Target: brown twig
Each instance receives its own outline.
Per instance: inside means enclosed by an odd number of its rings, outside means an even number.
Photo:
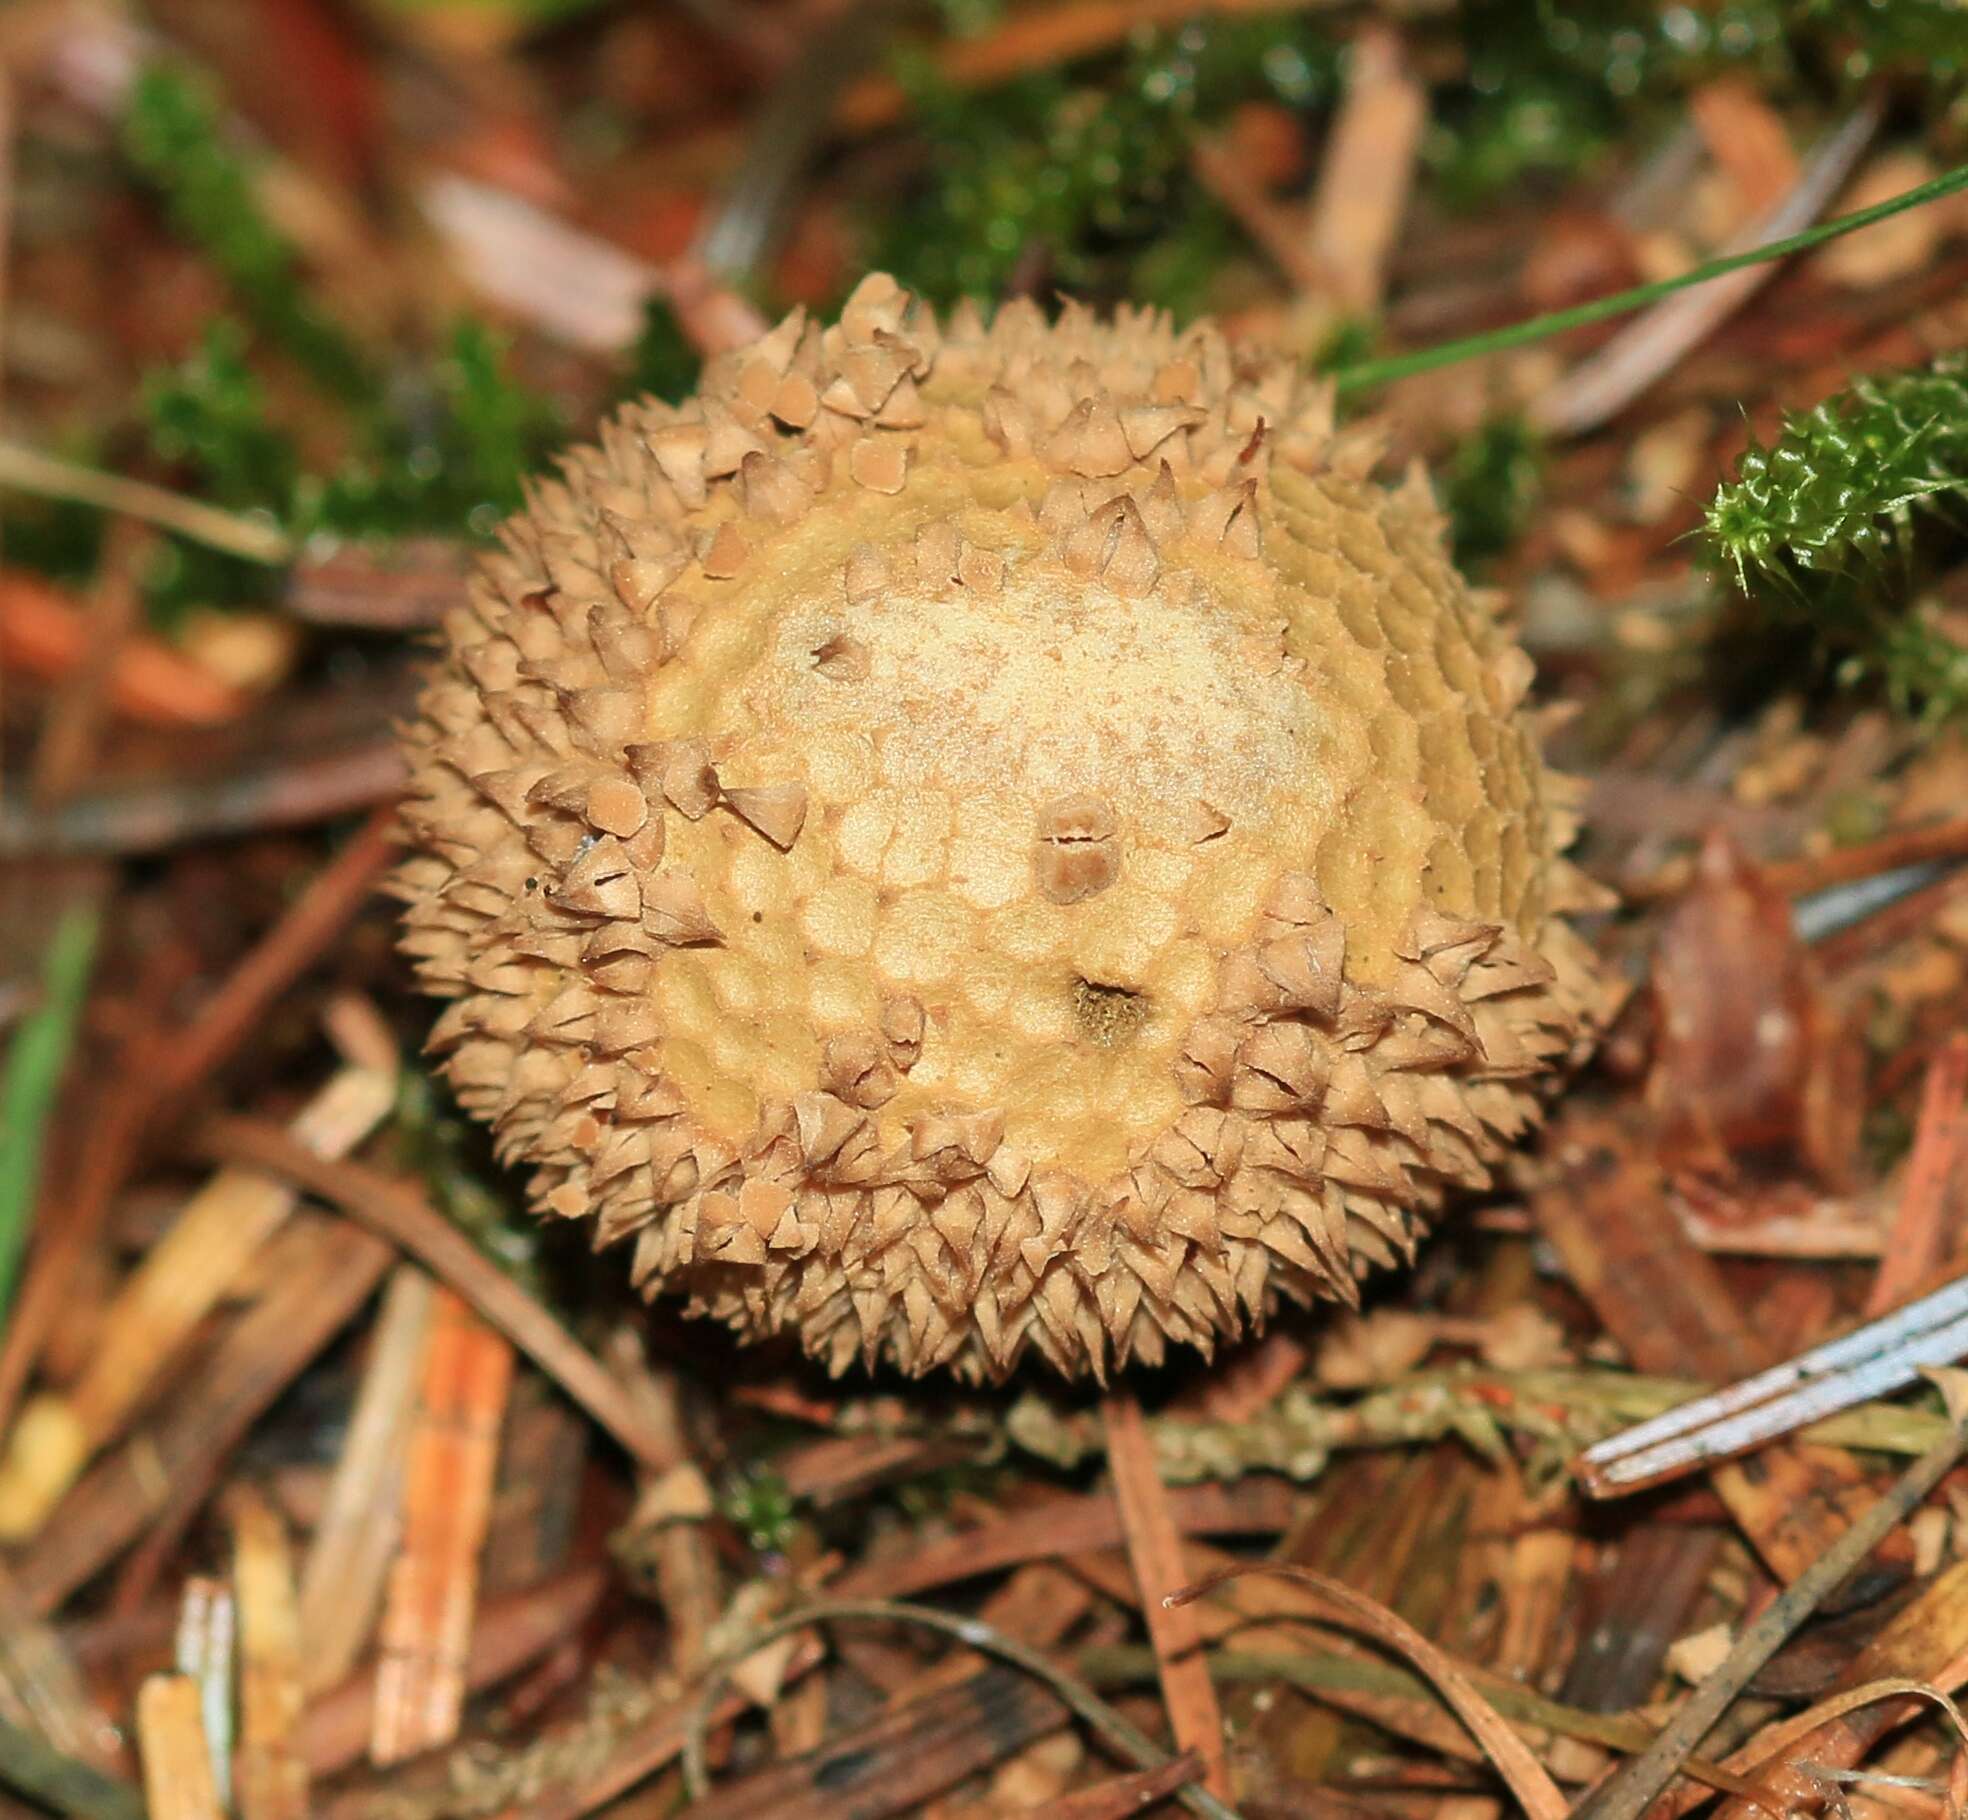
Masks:
[[[769,1813],[777,1820],[878,1820],[916,1810],[930,1798],[1064,1726],[1072,1717],[1064,1702],[1044,1686],[1006,1666],[992,1662],[955,1684],[894,1705],[867,1723],[792,1759],[778,1762],[691,1804],[689,1820],[750,1820]]]
[[[1331,0],[1066,0],[1046,7],[1020,10],[991,32],[975,38],[949,41],[939,47],[935,59],[942,79],[960,86],[983,88],[1029,70],[1056,67],[1124,42],[1130,33],[1143,28],[1181,24],[1203,14],[1254,15],[1323,9]],[[907,108],[906,94],[891,77],[870,77],[852,87],[843,98],[834,123],[844,133],[868,133],[894,123]]]
[[[517,1345],[634,1457],[659,1467],[669,1459],[669,1444],[590,1352],[580,1345],[551,1313],[488,1259],[409,1184],[356,1162],[328,1162],[295,1144],[281,1129],[253,1119],[221,1117],[205,1126],[201,1142],[213,1156],[273,1172],[308,1189],[420,1260]]]
[[[1110,1470],[1128,1552],[1142,1595],[1144,1616],[1157,1658],[1163,1695],[1178,1748],[1199,1754],[1204,1765],[1203,1785],[1217,1798],[1228,1801],[1232,1794],[1224,1751],[1222,1716],[1193,1618],[1173,1597],[1184,1580],[1180,1537],[1168,1505],[1153,1446],[1138,1402],[1130,1390],[1111,1391],[1102,1404]]]
[[[217,778],[172,779],[87,794],[46,813],[0,805],[0,859],[65,855],[135,855],[159,852],[194,841],[319,824],[345,814],[397,801],[408,774],[394,739],[289,760],[285,759]]]
[[[1917,865],[1968,858],[1968,818],[1952,818],[1915,827],[1896,830],[1875,840],[1831,848],[1820,854],[1808,854],[1760,866],[1765,883],[1787,896],[1798,897]]]
[[[1190,1752],[1161,1768],[1124,1774],[1053,1799],[1046,1808],[1051,1820],[1127,1820],[1150,1809],[1200,1772],[1200,1760]]]
[[[306,553],[288,571],[282,601],[285,612],[308,624],[408,633],[437,625],[445,613],[465,599],[471,557],[466,545],[451,539],[418,538],[392,544],[348,543]]]
[[[1126,1718],[1036,1651],[978,1621],[902,1601],[822,1599],[803,1604],[798,1610],[761,1628],[742,1647],[746,1656],[810,1625],[848,1620],[918,1625],[953,1637],[969,1647],[997,1656],[1039,1679],[1096,1732],[1142,1768],[1163,1768],[1171,1758]],[[737,1662],[729,1660],[709,1673],[700,1691],[699,1703],[688,1719],[683,1759],[687,1787],[696,1799],[707,1791],[704,1738],[723,1683],[731,1677]],[[1190,1781],[1175,1797],[1185,1806],[1211,1820],[1235,1820],[1234,1812],[1204,1786]]]
[[[331,946],[371,897],[395,854],[394,812],[384,808],[373,813],[303,890],[200,1007],[195,1017],[168,1049],[157,1086],[159,1097],[169,1104],[191,1093],[246,1043],[270,1008]]]
[[[1185,1607],[1224,1582],[1250,1574],[1278,1576],[1310,1590],[1321,1604],[1335,1609],[1348,1626],[1365,1632],[1379,1643],[1405,1657],[1433,1685],[1469,1729],[1531,1820],[1565,1820],[1568,1805],[1542,1764],[1448,1656],[1404,1620],[1358,1590],[1330,1576],[1289,1563],[1269,1562],[1232,1565],[1168,1596],[1170,1606]]]
[[[1963,1640],[1964,1570],[1959,1563],[1935,1579],[1839,1676],[1843,1691],[1826,1704],[1847,1708],[1830,1717],[1814,1708],[1766,1727],[1730,1760],[1735,1772],[1753,1777],[1755,1790],[1722,1806],[1716,1820],[1760,1820],[1822,1795],[1822,1772],[1858,1765],[1890,1732],[1930,1713],[1932,1696],[1956,1693],[1968,1679],[1968,1641]],[[1659,1798],[1648,1812],[1648,1820],[1676,1820],[1704,1798],[1701,1791],[1673,1790]],[[1870,1697],[1852,1706],[1845,1697],[1862,1686],[1876,1687],[1880,1680],[1914,1683],[1919,1691]]]
[[[756,1703],[751,1693],[739,1685],[712,1703],[707,1713],[696,1714],[676,1698],[660,1702],[648,1720],[616,1740],[600,1761],[587,1765],[563,1785],[546,1789],[501,1813],[496,1820],[582,1820],[676,1760],[686,1747],[692,1723],[723,1726]],[[816,1638],[798,1638],[780,1673],[782,1685],[810,1672],[823,1653]]]
[[[1931,926],[1939,913],[1968,893],[1968,867],[1963,867],[1923,888],[1896,898],[1882,908],[1813,944],[1822,976],[1828,981],[1870,962],[1894,946]]]
[[[391,857],[393,813],[383,810],[371,818],[244,957],[180,1033],[169,1035],[146,1029],[124,1046],[119,1075],[67,1197],[65,1218],[41,1234],[11,1319],[0,1339],[0,1433],[11,1428],[14,1410],[54,1323],[61,1317],[76,1272],[91,1250],[115,1196],[166,1109],[223,1066],[255,1032],[268,1009],[334,941],[367,899]]]
[[[1034,1509],[925,1544],[898,1559],[877,1559],[850,1569],[832,1585],[840,1596],[911,1597],[932,1589],[1027,1562],[1085,1553],[1120,1545],[1125,1535],[1119,1507],[1110,1495],[1050,1498]],[[1195,1486],[1167,1490],[1166,1499],[1170,1520],[1181,1535],[1280,1533],[1288,1524],[1297,1499],[1291,1488],[1266,1480],[1252,1480],[1239,1487]]]

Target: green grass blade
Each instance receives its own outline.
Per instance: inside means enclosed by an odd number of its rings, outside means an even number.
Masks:
[[[1741,252],[1716,258],[1677,276],[1479,334],[1427,348],[1341,367],[1331,375],[1339,392],[1347,393],[1497,352],[1506,351],[1642,308],[1672,293],[1710,281],[1746,267],[1804,252],[1916,207],[1968,189],[1968,163],[1901,194],[1794,235]]]
[[[12,1042],[0,1087],[0,1315],[8,1308],[33,1219],[47,1125],[80,1016],[99,933],[99,912],[89,906],[72,908],[63,915],[47,948],[43,972],[43,1002],[24,1019]]]

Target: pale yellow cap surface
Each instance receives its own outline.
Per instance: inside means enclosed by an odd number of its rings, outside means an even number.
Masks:
[[[1350,1296],[1365,1261],[1397,1262],[1448,1187],[1472,1184],[1537,1114],[1536,1080],[1581,1049],[1602,997],[1586,953],[1556,916],[1584,901],[1583,881],[1559,857],[1571,815],[1520,707],[1530,666],[1450,568],[1426,483],[1376,485],[1368,437],[1333,435],[1328,398],[1290,368],[1146,314],[1047,323],[1028,305],[944,325],[879,276],[824,331],[795,315],[759,345],[714,363],[689,404],[631,406],[539,489],[474,587],[414,729],[407,944],[432,988],[457,999],[436,1033],[463,1102],[492,1119],[544,1211],[598,1218],[598,1243],[635,1232],[635,1276],[753,1333],[790,1328],[837,1369],[856,1356],[998,1377],[1029,1344],[1068,1372],[1243,1331],[1284,1296]]]

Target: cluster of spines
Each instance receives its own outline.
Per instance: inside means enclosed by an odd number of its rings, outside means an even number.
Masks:
[[[449,649],[411,732],[416,793],[404,816],[420,850],[400,871],[410,949],[430,987],[454,1000],[433,1035],[464,1106],[494,1123],[503,1157],[533,1163],[532,1196],[553,1214],[594,1217],[597,1246],[637,1234],[632,1274],[646,1290],[685,1285],[701,1310],[756,1331],[791,1326],[836,1369],[857,1356],[1001,1375],[1028,1343],[1066,1372],[1214,1341],[1262,1318],[1274,1294],[1352,1297],[1358,1258],[1396,1261],[1446,1187],[1486,1182],[1486,1160],[1534,1119],[1529,1078],[1554,1064],[1588,1023],[1589,970],[1553,925],[1544,960],[1507,928],[1418,917],[1385,985],[1366,992],[1345,979],[1342,929],[1304,877],[1279,880],[1253,945],[1224,963],[1220,1005],[1192,1031],[1178,1070],[1188,1110],[1112,1185],[1034,1167],[1005,1140],[1001,1115],[923,1116],[885,1145],[878,1115],[922,1047],[923,1007],[906,996],[888,1000],[877,1029],[831,1033],[815,1090],[772,1103],[740,1144],[703,1131],[658,1063],[661,1032],[647,989],[667,950],[720,940],[692,878],[663,864],[667,818],[732,814],[782,850],[799,839],[807,802],[797,781],[728,789],[704,741],[641,739],[645,678],[672,658],[708,598],[843,473],[859,488],[898,492],[918,458],[931,371],[1006,458],[1030,458],[1052,477],[1030,508],[1062,564],[1127,596],[1152,593],[1169,540],[1190,537],[1233,557],[1261,554],[1260,491],[1271,459],[1356,480],[1379,453],[1371,435],[1333,436],[1329,401],[1282,362],[1244,369],[1213,329],[1182,338],[1149,312],[1104,327],[1076,309],[1052,327],[1031,306],[1009,305],[989,328],[963,310],[944,328],[885,280],[869,280],[826,331],[795,314],[756,346],[712,363],[700,396],[682,407],[632,406],[536,489],[447,629]],[[1074,902],[1111,879],[1113,844],[1079,804],[1041,814],[1039,884],[1056,902]],[[918,532],[911,556],[919,586],[997,589],[1005,560],[938,523]],[[842,573],[849,599],[879,592],[897,555],[863,548]],[[847,678],[866,660],[845,638],[815,661]],[[1393,510],[1433,515],[1424,484],[1395,494]],[[1526,678],[1506,657],[1502,684],[1513,706]]]

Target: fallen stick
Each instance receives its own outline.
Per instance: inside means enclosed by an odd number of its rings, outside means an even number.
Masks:
[[[220,1116],[205,1126],[201,1141],[208,1152],[223,1160],[265,1169],[297,1183],[420,1260],[499,1328],[636,1459],[660,1469],[672,1462],[674,1447],[612,1375],[537,1301],[493,1263],[407,1183],[360,1163],[322,1160],[276,1127],[254,1119]]]
[[[1529,416],[1535,426],[1549,435],[1577,435],[1601,425],[1619,413],[1752,296],[1773,275],[1775,263],[1742,266],[1700,287],[1666,297],[1624,329],[1531,404]],[[1818,147],[1791,194],[1724,250],[1725,259],[1773,247],[1807,228],[1841,188],[1879,126],[1878,104],[1868,103],[1849,118]]]
[[[0,859],[65,855],[129,855],[159,852],[194,841],[311,825],[399,798],[408,774],[394,739],[212,778],[166,780],[80,796],[49,812],[0,805]]]
[[[1102,1412],[1108,1440],[1108,1462],[1130,1562],[1141,1592],[1143,1614],[1158,1663],[1161,1687],[1178,1749],[1198,1755],[1203,1765],[1202,1786],[1227,1803],[1232,1794],[1224,1748],[1223,1720],[1193,1615],[1172,1600],[1184,1582],[1181,1542],[1139,1404],[1130,1391],[1120,1390],[1106,1397]]]

